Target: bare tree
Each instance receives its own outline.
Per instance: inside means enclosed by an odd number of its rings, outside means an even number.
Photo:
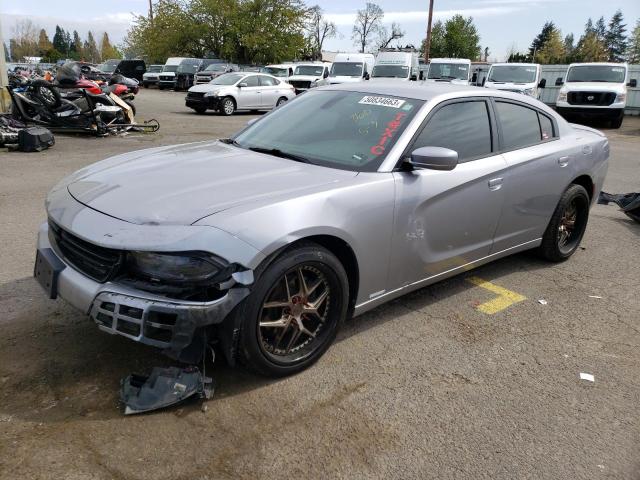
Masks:
[[[20,60],[25,57],[38,56],[38,27],[29,19],[17,21],[12,31],[13,36],[11,40],[13,41],[12,56],[17,59]]]
[[[337,29],[335,23],[329,21],[324,17],[322,8],[317,4],[309,9],[309,19],[307,27],[309,40],[310,40],[314,60],[318,60],[322,58],[322,51],[324,42],[326,39],[335,37],[337,33]]]
[[[387,30],[387,28],[383,26],[380,27],[378,36],[379,40],[378,45],[378,50],[386,48],[395,40],[399,40],[405,36],[405,32],[401,30],[400,25],[395,22],[393,22],[391,26],[391,31]]]
[[[376,4],[367,2],[364,10],[358,10],[356,20],[352,32],[352,38],[355,44],[360,46],[360,50],[363,54],[367,46],[370,45],[373,40],[373,36],[379,33],[382,26],[382,21],[384,16],[384,12],[381,7]]]

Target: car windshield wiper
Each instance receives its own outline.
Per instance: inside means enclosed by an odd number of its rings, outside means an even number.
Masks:
[[[233,145],[237,147],[243,148],[235,139],[229,138],[222,138],[224,139],[219,139],[220,142],[227,144]]]
[[[312,161],[305,157],[287,152],[281,150],[276,148],[249,147],[248,150],[254,151],[254,152],[267,154],[282,158],[288,159],[303,163],[314,164]]]

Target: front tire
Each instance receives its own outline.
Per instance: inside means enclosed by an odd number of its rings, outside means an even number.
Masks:
[[[566,260],[575,253],[583,237],[588,221],[590,200],[587,191],[580,185],[572,184],[563,194],[558,204],[543,236],[542,243],[538,250],[540,256],[549,261],[558,262]]]
[[[201,115],[206,113],[207,109],[204,107],[196,107],[198,108],[194,108],[195,113]]]
[[[235,101],[230,97],[226,97],[221,100],[219,110],[221,114],[225,116],[229,116],[233,114],[234,113],[236,108]]]
[[[258,278],[251,294],[236,309],[233,315],[241,321],[241,332],[238,349],[241,362],[248,368],[264,375],[278,377],[289,375],[307,368],[321,357],[333,341],[340,325],[346,317],[348,306],[348,279],[343,266],[331,252],[314,243],[304,243],[286,250],[275,259]]]
[[[623,116],[620,116],[620,117],[610,121],[611,128],[616,129],[617,129],[621,128],[623,121]]]
[[[289,100],[285,97],[281,97],[277,100],[276,104],[276,108],[281,106],[283,104],[287,102]]]

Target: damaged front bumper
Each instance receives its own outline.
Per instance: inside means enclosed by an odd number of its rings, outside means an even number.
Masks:
[[[42,257],[41,253],[46,252],[50,262],[56,264],[54,298],[58,295],[77,308],[87,313],[103,331],[123,336],[137,342],[163,349],[164,353],[172,358],[181,359],[181,352],[194,343],[197,333],[207,326],[220,324],[228,315],[250,292],[249,286],[253,281],[252,270],[234,273],[227,283],[228,287],[219,297],[210,301],[191,301],[174,299],[136,289],[116,281],[100,283],[88,277],[73,267],[56,247],[48,234],[49,226],[46,222],[40,228],[38,238],[38,258]]]

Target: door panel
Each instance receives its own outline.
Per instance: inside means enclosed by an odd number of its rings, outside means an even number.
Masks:
[[[572,179],[571,160],[575,161],[579,152],[577,148],[568,148],[567,140],[558,140],[504,153],[505,159],[509,167],[505,180],[504,190],[505,200],[502,217],[496,233],[493,253],[542,237],[563,191]]]
[[[394,173],[396,188],[396,210],[389,289],[397,288],[466,264],[490,254],[494,234],[499,221],[504,197],[504,188],[500,179],[504,177],[506,162],[500,154],[460,164],[452,171],[418,170]]]
[[[245,87],[239,88],[238,99],[238,109],[252,109],[261,107],[261,96],[259,80],[256,75],[246,77],[243,81],[248,85]]]

